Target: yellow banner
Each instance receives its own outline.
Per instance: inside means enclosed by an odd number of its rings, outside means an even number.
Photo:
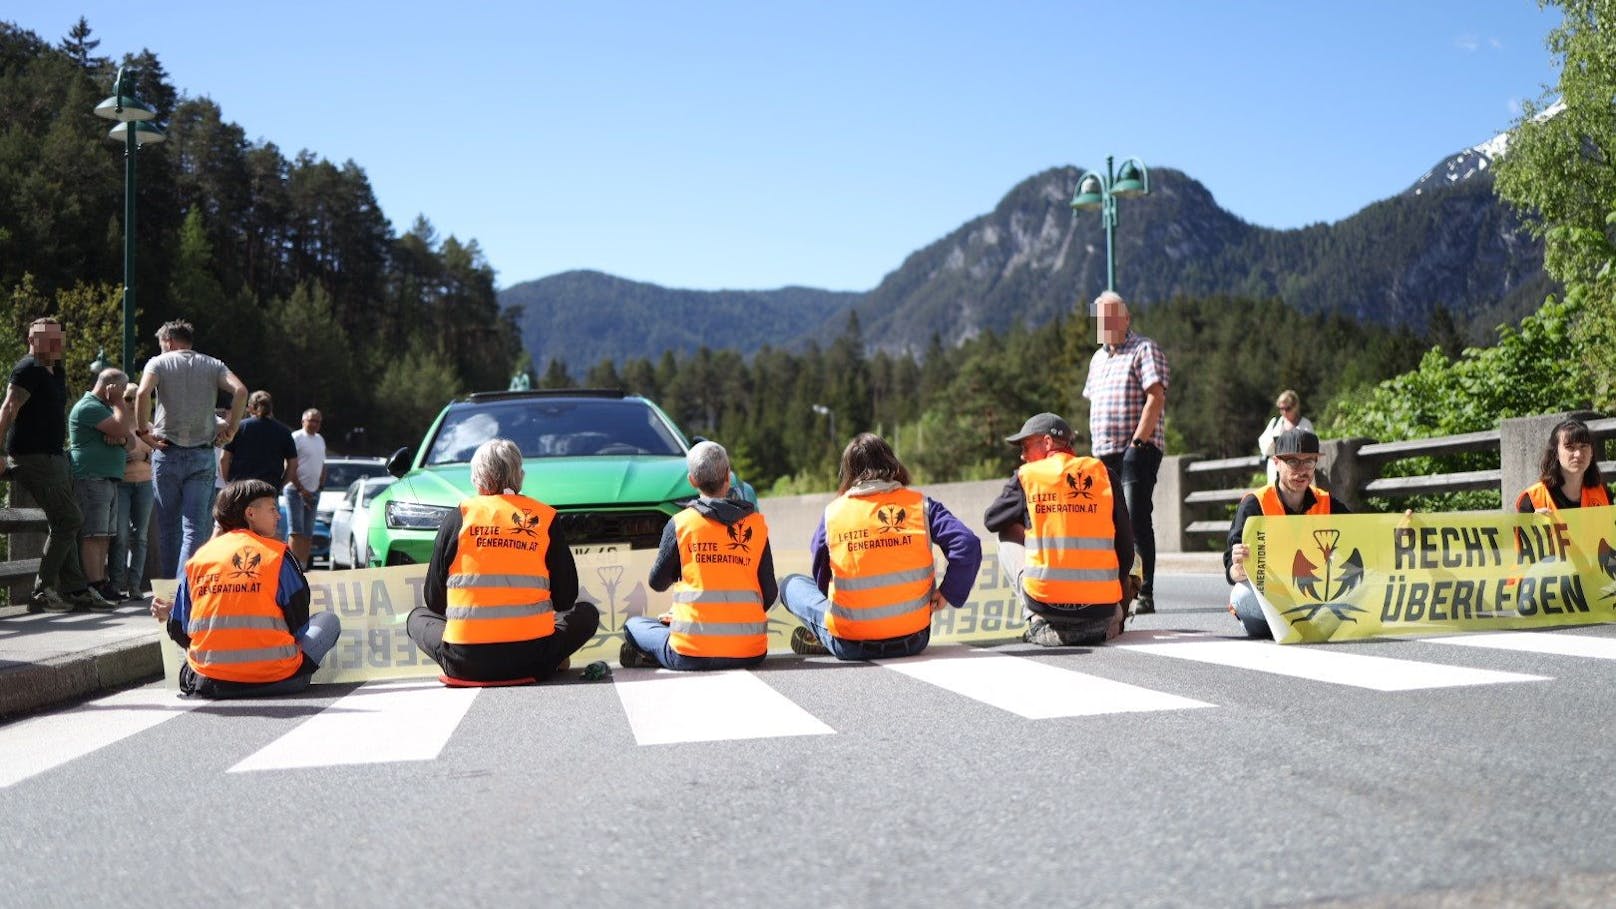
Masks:
[[[1307,643],[1385,636],[1568,626],[1616,621],[1616,507],[1567,509],[1552,515],[1487,513],[1257,517],[1246,523],[1243,538],[1252,553],[1246,568],[1276,642]]]
[[[406,635],[406,620],[411,609],[423,604],[421,593],[426,568],[425,564],[342,571],[311,571],[306,575],[311,588],[311,612],[329,611],[339,615],[343,632],[312,681],[317,683],[434,677],[441,671]],[[655,616],[671,607],[671,591],[653,593],[646,583],[655,554],[652,549],[575,555],[580,584],[579,601],[596,604],[601,614],[600,628],[590,642],[571,657],[574,670],[598,659],[616,666],[624,622],[631,616]],[[983,563],[969,601],[959,609],[947,608],[933,615],[933,641],[986,641],[1020,637],[1024,622],[1018,598],[1000,569],[993,543],[985,543]],[[770,652],[790,652],[789,639],[799,622],[778,603],[769,610]],[[774,552],[777,577],[810,572],[811,554],[805,550]],[[183,651],[161,632],[166,680],[174,687],[184,657]],[[157,594],[172,598],[176,582],[159,580],[152,583]]]

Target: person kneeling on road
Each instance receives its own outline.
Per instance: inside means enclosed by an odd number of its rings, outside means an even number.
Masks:
[[[813,578],[793,574],[782,582],[782,602],[804,625],[793,632],[792,649],[799,653],[829,653],[844,661],[915,655],[928,646],[932,613],[949,603],[957,607],[966,602],[981,562],[981,540],[942,505],[908,486],[911,476],[888,444],[878,436],[866,432],[855,437],[842,452],[839,496],[827,506],[811,541]],[[940,586],[935,581],[932,543],[942,548],[948,565]]]
[[[178,679],[182,694],[210,698],[231,698],[293,694],[306,689],[321,660],[337,641],[341,624],[335,613],[323,612],[310,616],[310,588],[296,560],[288,557],[285,543],[273,537],[279,514],[276,488],[258,479],[231,482],[218,496],[213,515],[222,531],[186,561],[174,602],[154,598],[150,613],[166,623],[169,636],[188,651]]]
[[[574,558],[561,534],[554,509],[520,493],[525,477],[522,452],[514,442],[496,437],[476,448],[470,463],[470,479],[478,494],[463,501],[440,525],[423,584],[424,606],[414,608],[407,619],[407,635],[455,681],[485,683],[543,681],[569,667],[569,657],[591,639],[599,625],[598,609],[588,602],[577,602],[578,580]]]
[[[1073,430],[1061,416],[1044,412],[1027,420],[1020,431],[1005,440],[1021,447],[1023,462],[985,513],[984,524],[1001,539],[1000,560],[1021,592],[1028,623],[1023,639],[1044,646],[1103,643],[1121,633],[1133,589],[1129,576],[1134,557],[1132,529],[1123,497],[1115,493],[1111,475],[1102,461],[1073,453]]]
[[[768,623],[765,611],[776,601],[777,589],[766,523],[751,502],[726,498],[732,481],[727,453],[719,444],[706,440],[692,447],[687,456],[690,483],[701,493],[698,499],[667,522],[648,583],[657,592],[673,587],[673,608],[655,619],[637,615],[626,620],[619,662],[626,668],[659,666],[674,670],[717,670],[755,666],[766,658]]]
[[[1241,623],[1250,638],[1272,638],[1272,632],[1258,602],[1257,595],[1246,573],[1245,562],[1249,557],[1249,549],[1242,541],[1246,521],[1253,516],[1314,515],[1344,514],[1351,512],[1344,504],[1312,484],[1320,457],[1320,441],[1312,431],[1293,428],[1282,433],[1275,439],[1272,463],[1277,473],[1276,481],[1246,495],[1241,501],[1231,525],[1224,556],[1226,579],[1232,585],[1228,609]]]

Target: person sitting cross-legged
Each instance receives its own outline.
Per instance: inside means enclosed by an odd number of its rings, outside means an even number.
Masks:
[[[178,677],[182,694],[218,699],[292,694],[306,689],[321,660],[336,643],[341,630],[338,615],[327,611],[310,615],[310,589],[300,567],[288,554],[285,543],[273,537],[279,516],[277,489],[261,480],[231,482],[220,494],[214,506],[214,519],[222,530],[187,561],[173,602],[155,597],[149,610],[154,617],[166,623],[169,636],[188,651]]]
[[[672,609],[655,618],[636,616],[626,620],[619,662],[626,668],[659,666],[674,670],[716,670],[755,666],[764,660],[768,648],[766,610],[776,601],[777,589],[766,523],[751,502],[727,498],[732,481],[728,453],[716,442],[703,441],[692,447],[687,456],[690,481],[701,496],[667,522],[648,582],[653,591],[674,590]]]

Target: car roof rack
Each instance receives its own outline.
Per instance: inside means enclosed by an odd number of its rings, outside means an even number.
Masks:
[[[621,389],[575,389],[509,390],[476,392],[466,396],[468,401],[485,401],[511,399],[552,397],[586,397],[622,399],[628,395]]]

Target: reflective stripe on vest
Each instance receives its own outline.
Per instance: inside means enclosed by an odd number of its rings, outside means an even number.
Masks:
[[[767,653],[767,625],[757,567],[769,536],[763,517],[754,512],[729,525],[707,517],[691,506],[674,515],[673,521],[682,574],[674,587],[669,646],[675,651],[686,656],[751,658]]]
[[[442,641],[454,644],[485,644],[535,640],[553,635],[555,622],[546,560],[556,512],[548,506],[526,496],[514,495],[474,496],[460,503],[462,522],[455,555],[446,577],[446,625]]]
[[[919,491],[902,487],[864,495],[844,494],[827,505],[824,518],[826,543],[831,576],[825,620],[826,630],[837,638],[862,641],[886,640],[911,635],[931,625],[930,601],[935,585],[935,570],[925,498]]]
[[[1018,477],[1026,497],[1030,523],[1026,536],[1026,564],[1022,574],[1023,591],[1032,599],[1045,604],[1112,604],[1122,599],[1113,520],[1114,494],[1106,467],[1097,459],[1060,452],[1018,468]]]
[[[1559,510],[1546,484],[1541,481],[1527,488],[1526,493],[1536,509]],[[1602,484],[1582,487],[1578,507],[1598,507],[1610,504],[1606,490]]]
[[[1289,514],[1277,489],[1272,483],[1258,489],[1254,494],[1265,516],[1284,516]],[[1318,516],[1330,514],[1330,494],[1317,487],[1310,487],[1315,499],[1314,504],[1301,514]]]
[[[283,542],[260,537],[245,529],[222,534],[206,543],[185,565],[185,578],[190,605],[187,633],[191,639],[186,661],[197,674],[217,680],[252,684],[277,682],[293,676],[302,665],[302,653],[285,622],[285,614],[277,601],[280,575],[287,548]]]

